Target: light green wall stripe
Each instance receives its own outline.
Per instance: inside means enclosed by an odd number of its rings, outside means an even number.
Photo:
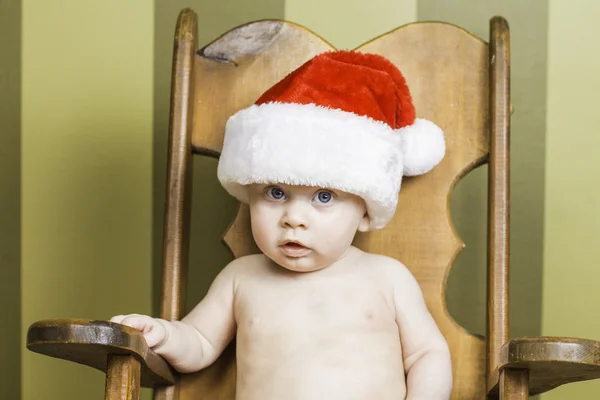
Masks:
[[[22,302],[22,333],[36,320],[51,318],[75,318],[106,319],[115,314],[133,312],[150,313],[151,265],[153,14],[153,4],[144,0],[120,1],[63,0],[56,2],[41,0],[23,0],[22,127]],[[23,364],[23,400],[101,398],[104,390],[104,375],[88,367],[39,355],[22,348]]]
[[[600,58],[597,40],[600,34],[597,16],[600,12],[600,3],[592,0],[580,1],[576,3],[550,0],[549,30],[547,146],[546,159],[545,263],[543,305],[543,331],[544,335],[569,336],[600,340],[600,321],[597,317],[600,294],[598,287],[600,280],[600,249],[598,235],[600,228],[600,190],[598,186],[598,150],[600,146],[598,100],[600,89]],[[600,397],[600,381],[591,381],[561,387],[543,396],[544,400],[559,399],[594,399]]]
[[[352,49],[376,37],[400,26],[416,20],[416,0],[372,0],[368,1],[360,0],[286,0],[285,15],[286,19],[304,26],[311,30],[339,49]]]
[[[541,323],[541,302],[543,259],[543,230],[545,147],[545,119],[547,37],[547,1],[526,2],[513,0],[499,2],[458,0],[450,2],[442,0],[418,0],[418,20],[439,20],[456,24],[465,28],[485,40],[489,41],[489,19],[495,15],[502,15],[509,21],[511,36],[511,58],[512,100],[515,110],[512,120],[511,139],[511,282],[510,336],[539,335]],[[459,183],[453,196],[451,211],[458,233],[467,246],[460,255],[449,277],[448,304],[451,313],[461,325],[477,333],[485,334],[486,289],[487,166],[471,173]]]
[[[3,320],[0,335],[0,393],[0,399],[20,399],[21,390],[20,386],[21,372],[20,350],[22,345],[21,339],[20,266],[20,202],[21,198],[20,177],[20,144],[21,140],[20,123],[21,47],[21,0],[0,2],[0,206],[0,302],[2,306]]]

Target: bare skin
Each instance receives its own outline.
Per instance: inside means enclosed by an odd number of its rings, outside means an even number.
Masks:
[[[445,400],[450,398],[452,379],[449,350],[444,339],[427,309],[417,282],[407,268],[394,259],[361,251],[350,244],[356,230],[363,229],[368,222],[363,203],[357,197],[343,193],[307,187],[253,185],[250,206],[255,239],[264,254],[239,258],[223,269],[212,284],[205,298],[181,321],[166,321],[136,314],[113,317],[112,321],[132,326],[143,332],[149,345],[180,372],[194,372],[212,364],[235,335],[237,342],[237,400],[307,400],[320,399],[337,400],[370,399]]]

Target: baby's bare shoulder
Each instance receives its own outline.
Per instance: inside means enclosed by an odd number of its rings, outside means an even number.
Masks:
[[[229,270],[238,272],[250,269],[259,268],[266,263],[265,259],[266,257],[262,254],[253,254],[240,257],[233,260],[224,268]]]
[[[371,273],[380,278],[385,279],[386,282],[391,283],[395,286],[413,285],[415,282],[415,278],[409,269],[400,261],[394,258],[380,254],[368,253],[363,253],[363,262],[369,271]]]
[[[225,273],[237,278],[248,276],[253,276],[266,273],[269,269],[271,264],[268,258],[262,254],[254,254],[250,255],[244,256],[235,259],[228,264],[223,270]]]
[[[384,255],[380,254],[370,253],[364,252],[362,256],[361,263],[364,264],[371,270],[380,274],[400,274],[404,273],[409,272],[408,268],[400,261],[394,258]]]
[[[262,254],[252,254],[236,258],[229,263],[226,268],[237,269],[241,269],[249,267],[263,265],[266,261],[266,257]]]
[[[249,279],[255,278],[260,275],[264,275],[268,264],[265,256],[261,254],[256,254],[239,257],[233,260],[222,269],[213,281],[212,286],[216,288],[221,287],[227,288],[229,287],[233,287],[233,293],[237,292],[238,287]]]

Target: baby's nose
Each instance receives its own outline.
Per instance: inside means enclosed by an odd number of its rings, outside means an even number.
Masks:
[[[297,227],[308,228],[308,217],[306,207],[302,202],[298,201],[292,201],[287,204],[286,208],[282,217],[282,225],[285,227],[299,228]]]

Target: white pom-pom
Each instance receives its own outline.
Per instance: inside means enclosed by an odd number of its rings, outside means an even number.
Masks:
[[[402,128],[397,131],[401,137],[401,144],[404,157],[403,175],[408,176],[420,175],[428,172],[434,168],[443,158],[445,154],[445,141],[443,132],[437,125],[430,121],[417,118],[413,125]]]

